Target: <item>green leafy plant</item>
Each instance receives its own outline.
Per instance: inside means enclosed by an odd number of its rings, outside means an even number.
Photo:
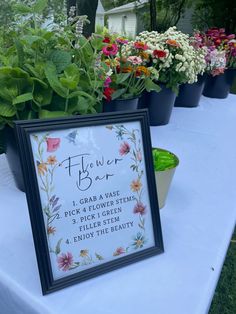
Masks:
[[[177,157],[172,153],[166,150],[165,150],[158,148],[153,148],[152,151],[154,166],[154,170],[157,171],[163,171],[174,168],[175,167],[179,164],[179,161]]]
[[[51,118],[79,114],[96,113],[99,109],[99,105],[103,96],[103,85],[105,78],[106,67],[96,66],[98,56],[97,51],[102,46],[102,37],[94,35],[88,40],[82,36],[83,24],[87,22],[86,16],[76,17],[75,10],[71,10],[68,22],[57,24],[53,23],[44,28],[43,24],[42,13],[47,5],[47,0],[38,0],[32,5],[18,4],[13,7],[19,17],[19,22],[13,29],[11,28],[1,36],[0,59],[0,143],[3,143],[3,130],[6,124],[12,126],[14,120],[23,119]],[[1,147],[0,153],[4,151]]]

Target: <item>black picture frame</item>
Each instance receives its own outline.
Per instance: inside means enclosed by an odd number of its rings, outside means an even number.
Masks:
[[[50,293],[74,284],[113,270],[158,254],[164,252],[159,210],[153,164],[149,123],[147,109],[135,111],[125,112],[108,113],[93,115],[76,116],[63,118],[23,121],[15,121],[15,133],[18,143],[22,169],[25,185],[28,206],[35,248],[43,295]],[[150,201],[151,219],[153,230],[154,245],[151,247],[103,263],[58,279],[54,279],[48,244],[48,239],[45,230],[45,225],[44,216],[37,178],[37,174],[30,136],[39,132],[46,132],[76,128],[112,125],[124,125],[130,122],[140,122],[141,136],[143,143],[143,150],[148,190],[148,196]]]

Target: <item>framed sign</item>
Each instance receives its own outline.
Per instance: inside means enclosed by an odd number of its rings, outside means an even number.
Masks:
[[[23,173],[38,265],[43,294],[51,292],[145,258],[163,252],[163,245],[151,150],[151,145],[147,113],[144,109],[136,112],[98,114],[48,120],[22,121],[16,122],[16,134],[18,139]]]

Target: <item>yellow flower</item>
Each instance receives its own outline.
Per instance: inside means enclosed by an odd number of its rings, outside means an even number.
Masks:
[[[87,257],[89,252],[87,249],[82,250],[80,252],[80,256],[83,257]]]
[[[136,69],[136,76],[141,76],[143,74],[146,76],[150,76],[150,71],[144,66],[138,66]]]
[[[51,165],[54,165],[57,161],[55,156],[49,156],[47,159],[47,163]]]
[[[137,192],[142,188],[142,184],[138,178],[137,180],[133,180],[130,185],[130,187],[133,192]]]
[[[140,57],[141,57],[146,60],[150,59],[149,58],[149,54],[143,51],[139,51],[141,52],[139,53]]]
[[[37,166],[39,175],[44,175],[47,170],[47,164],[45,163],[38,163]]]

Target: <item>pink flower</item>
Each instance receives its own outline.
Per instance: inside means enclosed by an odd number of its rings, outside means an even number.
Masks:
[[[118,256],[125,253],[125,249],[121,247],[120,247],[118,248],[117,248],[115,252],[114,251],[113,256]]]
[[[235,38],[235,34],[231,34],[226,37],[230,40],[231,40]]]
[[[130,147],[129,143],[125,142],[123,142],[120,147],[119,152],[121,156],[126,155],[130,152]]]
[[[115,55],[116,55],[116,54],[118,51],[118,46],[115,44],[110,44],[102,48],[103,54],[107,55],[105,56]]]
[[[58,266],[61,270],[66,271],[70,269],[70,268],[73,264],[73,257],[71,253],[67,252],[67,254],[62,253],[59,257],[57,257]]]
[[[142,63],[142,59],[139,57],[135,56],[131,56],[127,58],[127,61],[131,62],[133,65],[138,65]]]
[[[54,152],[59,148],[60,142],[60,138],[48,138],[46,139],[47,145],[47,152]]]
[[[129,41],[123,38],[124,37],[120,37],[116,39],[116,42],[122,44],[127,44],[128,42]]]
[[[109,87],[109,86],[112,81],[110,77],[107,77],[104,83],[104,87]]]
[[[146,212],[146,206],[143,206],[145,205],[141,202],[137,202],[137,203],[134,208],[133,211],[136,215],[137,214],[144,215]]]
[[[225,68],[215,68],[217,69],[213,69],[211,72],[212,76],[216,76],[224,73]]]

